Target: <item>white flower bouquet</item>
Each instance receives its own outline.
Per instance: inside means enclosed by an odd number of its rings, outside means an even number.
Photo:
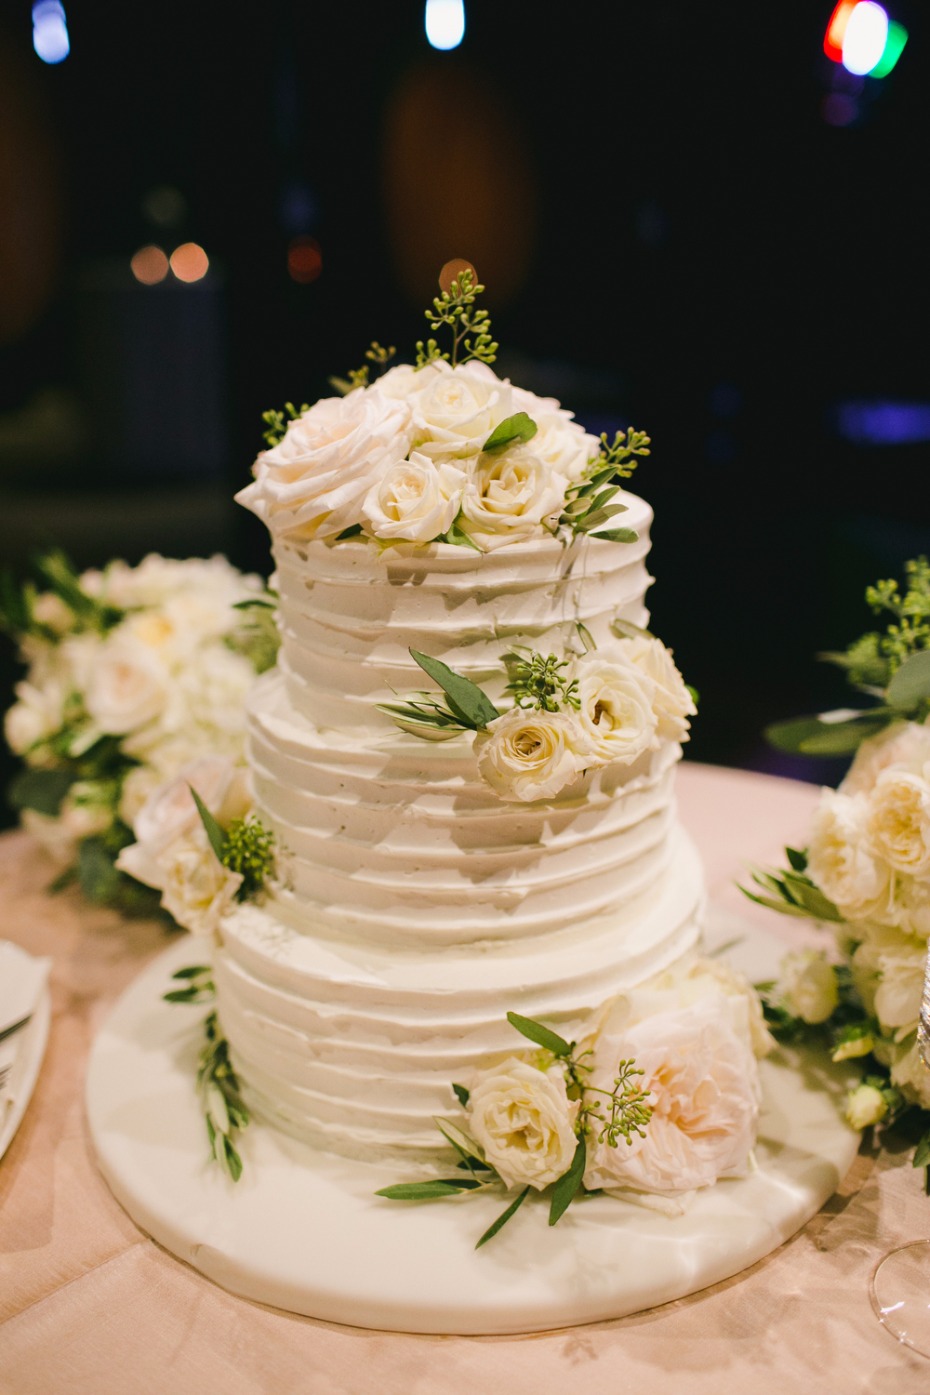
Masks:
[[[853,754],[852,764],[837,789],[824,788],[805,849],[787,849],[788,867],[782,871],[754,871],[752,889],[743,888],[752,899],[777,911],[830,924],[837,935],[834,954],[806,950],[786,958],[778,981],[764,986],[769,1018],[775,1033],[795,1035],[814,1030],[830,1034],[834,1059],[862,1059],[863,1078],[850,1094],[845,1113],[855,1128],[900,1126],[915,1136],[914,1166],[930,1165],[930,1070],[920,1054],[920,1023],[930,936],[930,565],[923,557],[907,564],[904,594],[894,581],[880,582],[865,594],[874,611],[892,617],[885,631],[865,634],[843,653],[824,656],[843,667],[855,687],[874,700],[868,708],[827,713],[774,725],[767,734],[780,748],[810,754]]]
[[[120,561],[78,574],[62,553],[51,553],[37,563],[43,585],[6,583],[0,602],[0,623],[16,640],[27,669],[5,718],[6,739],[25,767],[14,779],[9,795],[24,824],[49,851],[61,869],[60,885],[75,878],[88,898],[132,910],[148,910],[152,899],[137,879],[145,871],[137,862],[120,860],[121,851],[133,842],[132,826],[153,800],[183,772],[186,779],[204,777],[205,798],[216,787],[229,788],[229,771],[242,768],[244,759],[244,698],[256,675],[274,662],[277,642],[273,619],[273,601],[260,578],[239,573],[225,558],[174,560],[152,554],[135,567]],[[197,815],[185,783],[189,815]],[[219,764],[227,774],[217,777],[212,765]]]

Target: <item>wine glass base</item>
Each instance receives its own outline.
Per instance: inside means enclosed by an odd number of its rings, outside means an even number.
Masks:
[[[901,1343],[930,1360],[930,1240],[921,1240],[892,1250],[881,1259],[870,1277],[869,1294],[873,1309],[882,1325]]]

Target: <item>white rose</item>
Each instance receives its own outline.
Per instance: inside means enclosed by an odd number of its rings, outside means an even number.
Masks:
[[[863,1083],[848,1093],[844,1115],[852,1127],[861,1130],[880,1121],[888,1113],[888,1105],[881,1091],[875,1087]]]
[[[156,788],[145,801],[134,820],[133,827],[136,842],[122,849],[117,857],[117,866],[145,884],[159,888],[164,885],[163,858],[172,845],[180,841],[189,842],[201,829],[200,816],[190,790],[195,789],[209,811],[225,829],[235,819],[245,817],[251,805],[247,772],[226,758],[210,755],[184,766],[174,778]]]
[[[435,463],[423,454],[413,450],[409,459],[391,467],[383,479],[373,486],[363,502],[361,516],[367,531],[380,540],[399,539],[426,544],[447,532],[458,512],[467,477],[464,471],[446,462]]]
[[[474,362],[455,368],[440,359],[418,372],[418,390],[406,397],[412,416],[413,443],[418,451],[433,459],[463,459],[476,456],[499,423],[513,414],[510,384],[499,379],[489,366]]]
[[[85,694],[85,705],[91,718],[102,733],[122,735],[132,732],[157,718],[165,705],[168,689],[168,674],[153,650],[125,636],[116,636],[101,646],[92,669]]]
[[[923,1060],[914,1038],[912,1038],[910,1046],[904,1049],[898,1048],[895,1059],[891,1064],[891,1082],[901,1090],[910,1102],[918,1104],[922,1109],[930,1109],[930,1069]]]
[[[514,388],[512,392],[512,412],[525,412],[537,425],[537,433],[532,439],[533,452],[554,471],[563,476],[571,483],[576,483],[583,477],[589,465],[600,453],[601,445],[599,438],[586,432],[573,418],[573,414],[551,398],[541,398],[526,390]]]
[[[855,921],[879,914],[887,899],[890,876],[888,865],[876,856],[867,835],[866,824],[868,809],[865,796],[857,794],[851,796],[824,788],[813,818],[810,844],[808,850],[808,873],[821,891],[835,904],[846,919]]]
[[[657,719],[657,733],[660,738],[681,742],[687,740],[690,726],[688,718],[697,712],[692,695],[674,661],[671,651],[658,639],[643,635],[621,641],[628,660],[647,675],[655,685],[652,703]]]
[[[406,457],[411,441],[408,406],[401,400],[380,393],[376,384],[368,389],[357,389],[343,398],[325,398],[289,424],[284,437],[277,445],[259,455],[255,463],[255,480],[235,497],[264,520],[271,532],[301,539],[333,537],[360,520],[362,502],[372,487],[395,465]]]
[[[487,552],[538,533],[544,520],[552,521],[563,508],[567,479],[553,471],[533,453],[531,443],[480,456],[462,497],[462,528],[482,550]]]
[[[698,990],[698,996],[704,996],[712,986],[729,997],[745,1003],[746,1021],[749,1041],[754,1055],[758,1058],[766,1056],[775,1048],[776,1042],[766,1025],[763,1006],[759,994],[750,981],[722,959],[700,958],[692,965],[687,974],[687,982]]]
[[[75,612],[54,592],[45,592],[35,596],[32,602],[31,611],[32,619],[61,637],[72,629],[75,623]]]
[[[669,1010],[629,1024],[622,1004],[615,1021],[609,1012],[595,1040],[590,1083],[610,1091],[620,1061],[632,1058],[643,1075],[639,1086],[648,1092],[652,1114],[643,1137],[634,1134],[629,1146],[622,1138],[616,1148],[590,1138],[584,1183],[587,1188],[627,1188],[670,1197],[712,1184],[720,1178],[744,1173],[754,1141],[759,1105],[759,1088],[756,1063],[746,1034],[729,1025],[727,1006],[732,1000],[713,994],[678,1010]]]
[[[930,785],[918,775],[890,768],[879,773],[869,799],[868,833],[877,852],[896,870],[917,877],[925,877],[930,871]]]
[[[584,736],[574,715],[567,712],[552,713],[515,708],[492,721],[485,731],[478,733],[474,745],[480,774],[502,798],[524,802],[551,799],[585,767],[590,758]]]
[[[919,774],[930,757],[930,727],[910,722],[895,722],[876,735],[863,741],[858,748],[849,771],[839,787],[845,794],[870,793],[882,771],[892,766],[902,767]]]
[[[64,718],[65,694],[58,683],[44,683],[40,686],[24,681],[17,684],[14,690],[17,700],[7,711],[4,718],[4,729],[7,742],[14,754],[22,756],[38,743],[44,740],[61,728]]]
[[[162,904],[180,926],[197,935],[212,937],[216,935],[221,919],[231,908],[243,879],[241,875],[222,866],[203,833],[195,836],[177,840],[160,857]]]
[[[867,1011],[873,1013],[885,1029],[914,1028],[918,1016],[923,985],[926,945],[892,927],[869,924],[859,927],[866,937],[856,948],[851,959],[854,982]]]
[[[629,765],[657,745],[657,717],[654,709],[655,685],[646,672],[626,662],[619,644],[588,652],[577,663],[578,696],[580,701],[579,719],[596,760],[602,765],[613,761]]]
[[[515,1057],[511,1057],[480,1075],[471,1090],[468,1106],[470,1132],[483,1149],[486,1159],[509,1187],[529,1185],[541,1191],[563,1175],[571,1165],[577,1144],[574,1126],[578,1105],[568,1099],[563,1074],[559,1068],[544,1072]]]
[[[822,952],[811,949],[801,949],[785,955],[781,962],[779,978],[775,990],[776,999],[792,1015],[812,1025],[826,1021],[837,1007],[839,999],[837,978],[834,968]]]
[[[893,880],[888,909],[888,921],[908,934],[920,937],[924,941],[930,939],[930,882],[926,879],[919,880],[899,874]]]

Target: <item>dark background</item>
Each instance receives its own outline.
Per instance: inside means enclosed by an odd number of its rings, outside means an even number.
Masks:
[[[888,6],[910,35],[900,63],[885,80],[852,79],[822,54],[830,3],[706,7],[681,0],[579,5],[467,0],[465,43],[450,54],[428,48],[420,0],[346,4],[67,4],[71,56],[49,67],[32,50],[30,6],[0,4],[0,544],[5,565],[22,576],[35,549],[55,542],[83,566],[155,551],[182,556],[224,550],[240,567],[268,571],[264,529],[230,500],[261,445],[262,409],[327,393],[327,376],[357,366],[374,337],[410,358],[443,261],[463,255],[479,268],[501,353],[497,368],[525,387],[555,395],[592,431],[635,425],[651,432],[654,448],[632,485],[655,506],[653,621],[703,700],[690,757],[825,780],[833,769],[775,756],[759,736],[766,721],[846,700],[841,678],[813,658],[870,627],[862,589],[930,546],[927,349],[929,201],[926,196],[930,23],[916,2]],[[206,249],[211,269],[201,282],[140,285],[129,271],[132,253],[152,242],[169,251],[189,239]],[[300,284],[288,274],[288,248],[299,238],[318,254],[319,276]],[[9,644],[0,659],[3,705],[18,670]]]

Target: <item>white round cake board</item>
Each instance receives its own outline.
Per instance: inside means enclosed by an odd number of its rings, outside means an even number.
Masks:
[[[197,959],[196,945],[185,937],[153,962],[125,993],[97,1038],[88,1064],[87,1111],[100,1167],[115,1196],[139,1226],[167,1249],[232,1293],[298,1314],[360,1327],[439,1334],[500,1334],[536,1331],[614,1318],[683,1297],[745,1269],[774,1250],[800,1228],[833,1193],[855,1157],[859,1137],[840,1117],[845,1075],[820,1054],[779,1052],[761,1064],[764,1100],[754,1172],[699,1193],[685,1215],[672,1218],[601,1194],[576,1202],[553,1229],[548,1226],[548,1201],[533,1195],[494,1240],[476,1252],[473,1244],[508,1203],[502,1193],[419,1203],[394,1202],[373,1195],[381,1187],[410,1178],[391,1166],[354,1162],[316,1151],[254,1121],[238,1140],[245,1173],[236,1184],[210,1159],[194,1081],[205,1009],[162,1002],[172,971]],[[771,975],[782,950],[777,942],[719,912],[711,914],[708,941],[728,940],[727,959],[757,979]]]

